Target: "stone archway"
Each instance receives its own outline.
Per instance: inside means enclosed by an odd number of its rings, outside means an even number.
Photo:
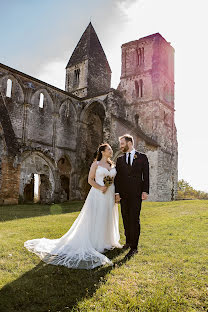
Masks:
[[[85,161],[88,163],[92,161],[94,153],[97,149],[99,144],[103,142],[103,125],[105,117],[105,108],[103,103],[102,102],[94,101],[86,106],[81,116],[82,128],[82,138],[80,138],[82,141],[82,147],[84,147],[85,157]]]
[[[54,104],[53,99],[51,95],[47,89],[41,88],[33,93],[30,100],[31,105],[27,107],[27,125],[32,125],[32,127],[27,127],[26,140],[33,140],[43,142],[47,144],[51,144],[53,137],[53,120]],[[42,93],[43,99],[41,96]],[[41,98],[43,101],[42,103]]]
[[[57,128],[56,139],[57,145],[60,146],[68,148],[70,146],[71,149],[76,149],[77,129],[77,115],[76,110],[72,102],[68,99],[69,100],[66,100],[60,105],[59,112],[56,122],[56,130]]]
[[[70,194],[69,196],[70,190],[70,182],[69,177],[65,176],[66,175],[62,175],[60,176],[61,186],[62,190],[65,192],[66,196],[66,200],[69,200]]]
[[[30,153],[27,153],[23,159],[21,164],[20,175],[20,188],[19,192],[20,196],[20,200],[23,202],[33,202],[50,203],[54,201],[55,179],[54,180],[55,167],[50,159],[40,152],[34,152]]]
[[[95,153],[98,147],[103,141],[103,126],[106,114],[105,112],[105,108],[103,103],[99,101],[95,101],[86,105],[86,106],[81,116],[81,126],[79,140],[78,144],[79,146],[79,158],[81,158],[80,165],[81,172],[80,173],[81,177],[79,185],[80,189],[81,197],[85,198],[89,191],[89,185],[87,181],[88,174],[90,166],[93,161],[94,157],[94,153]]]
[[[57,164],[60,180],[60,189],[61,187],[60,201],[64,202],[65,201],[69,200],[71,196],[70,187],[71,168],[71,164],[67,156],[62,156],[59,160]]]

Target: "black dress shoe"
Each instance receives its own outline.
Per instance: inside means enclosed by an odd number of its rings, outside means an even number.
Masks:
[[[130,245],[127,243],[121,248],[125,250],[126,249],[130,248]]]
[[[130,249],[130,250],[126,256],[124,256],[128,259],[129,259],[133,256],[138,253],[138,250],[136,249]]]

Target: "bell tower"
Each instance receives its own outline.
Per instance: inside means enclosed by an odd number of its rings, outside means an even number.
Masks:
[[[167,136],[167,133],[174,132],[173,128],[175,127],[174,122],[174,48],[158,33],[156,33],[122,45],[122,64],[120,84],[119,83],[118,89],[123,92],[127,102],[129,103],[129,113],[139,120],[139,125],[147,135],[154,136],[155,139],[159,140],[161,144],[170,145],[171,139],[171,135]],[[161,129],[163,129],[163,134],[161,133]]]
[[[174,48],[158,33],[156,33],[122,45],[122,66],[120,83],[118,88],[123,94],[128,104],[126,107],[128,119],[135,125],[139,127],[147,136],[153,139],[158,143],[157,149],[146,142],[142,142],[142,138],[138,136],[139,148],[143,149],[147,154],[151,165],[150,178],[153,182],[151,192],[157,200],[169,200],[174,199],[177,191],[178,167],[178,153],[177,132],[175,124],[174,85]]]
[[[155,100],[160,100],[168,104],[169,106],[174,107],[174,48],[158,33],[136,40],[126,43],[122,45],[122,57],[121,80],[119,87],[120,90],[125,91],[128,102]]]
[[[122,58],[121,81],[118,89],[125,91],[128,102],[155,100],[160,100],[166,103],[172,107],[174,107],[174,48],[158,33],[156,33],[122,45]]]
[[[97,35],[91,23],[90,22],[72,54],[66,67],[66,75],[65,90],[72,93],[77,96],[82,98],[95,96],[102,93],[108,92],[111,86],[111,70],[105,54]]]

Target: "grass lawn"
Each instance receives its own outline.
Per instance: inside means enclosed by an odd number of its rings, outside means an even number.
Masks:
[[[106,266],[90,270],[74,270],[58,266],[46,265],[35,255],[27,251],[23,246],[25,240],[44,237],[51,238],[59,238],[69,229],[81,209],[83,202],[73,202],[57,205],[25,205],[0,207],[0,312],[33,312],[98,311],[120,311],[161,312],[182,311],[186,312],[195,311],[208,311],[208,200],[203,200],[164,202],[143,202],[141,217],[141,234],[138,254],[128,261],[122,261],[127,251],[115,250],[110,251],[105,254],[114,261],[114,266]],[[120,218],[121,243],[124,243],[123,226]]]

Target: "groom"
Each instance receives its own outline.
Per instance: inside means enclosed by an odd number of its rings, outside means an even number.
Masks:
[[[132,257],[134,254],[138,253],[137,248],[139,239],[140,231],[140,213],[142,200],[146,200],[149,192],[149,164],[148,159],[146,155],[135,150],[133,137],[128,134],[119,137],[121,151],[125,154],[117,159],[116,166],[117,174],[115,178],[115,198],[116,202],[120,202],[123,221],[126,239],[126,244],[122,247],[126,249],[130,247],[130,252],[125,256],[128,258]]]

